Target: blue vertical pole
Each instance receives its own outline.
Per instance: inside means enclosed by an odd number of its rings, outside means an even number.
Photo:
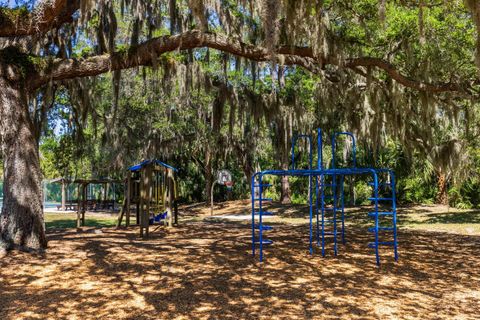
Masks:
[[[255,256],[255,173],[251,178],[251,191],[252,219],[252,255]]]
[[[310,254],[313,254],[312,242],[313,236],[312,226],[313,222],[313,190],[312,175],[310,172],[309,177],[309,205],[310,231],[310,235],[309,239],[310,243]],[[313,148],[311,136],[307,136],[307,137],[309,144],[309,170],[312,170],[313,162]]]
[[[313,203],[312,205],[313,199],[312,180],[312,176],[310,173],[309,178],[309,213],[310,225],[309,230],[310,228],[309,241],[309,246],[310,254],[313,254],[312,239],[313,238],[312,229],[313,207]]]
[[[337,177],[336,175],[332,175],[332,182],[333,202],[333,229],[334,245],[334,254],[336,257],[337,253]]]
[[[378,266],[380,265],[379,250],[379,213],[378,208],[379,202],[378,181],[378,177],[376,172],[374,172],[374,192],[375,212],[375,247],[376,261]]]
[[[318,181],[321,176],[315,176],[315,203],[316,223],[316,236],[317,246],[320,246],[320,238],[319,219],[319,209],[318,205],[319,201],[319,181]]]
[[[262,178],[262,174],[260,174],[259,177],[258,181],[259,187],[259,226],[258,224],[259,232],[259,248],[260,262],[264,261],[263,260],[263,242],[262,217],[263,211],[262,207],[263,197],[263,193],[262,186],[263,182]]]
[[[394,247],[394,253],[395,261],[398,261],[397,239],[397,220],[396,199],[396,191],[395,176],[393,171],[390,171],[390,175],[391,179],[390,184],[391,182],[392,197],[392,201],[393,221],[393,227]]]
[[[325,178],[323,174],[321,176],[321,186],[320,184],[321,190],[320,188],[321,196],[321,210],[322,218],[321,216],[322,230],[322,256],[325,257],[325,192],[324,188],[325,184]]]
[[[344,176],[343,174],[340,178],[340,183],[341,197],[340,202],[341,200],[341,216],[342,234],[342,243],[344,244],[346,243],[345,238],[345,221],[344,202]]]
[[[323,190],[322,183],[323,175],[319,175],[321,176],[316,176],[316,228],[317,242],[317,246],[321,245],[320,244],[320,240],[319,219],[318,205],[319,197],[319,184],[319,178],[320,180],[320,187]],[[317,170],[323,170],[323,148],[322,133],[322,129],[318,127],[317,132]],[[320,198],[322,209],[322,217],[323,215],[323,203],[324,199],[323,196],[323,192],[320,194]],[[322,228],[323,231],[323,225]]]

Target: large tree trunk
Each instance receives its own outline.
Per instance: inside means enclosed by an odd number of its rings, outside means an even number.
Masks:
[[[3,206],[0,216],[0,240],[3,244],[3,248],[16,248],[24,250],[36,250],[46,248],[47,244],[45,233],[42,202],[41,173],[40,169],[38,145],[34,135],[34,127],[29,115],[25,91],[19,81],[13,82],[4,78],[0,77],[0,128],[1,146],[3,154],[4,176],[4,197]],[[6,67],[2,66],[0,73],[5,72]]]
[[[66,189],[66,182],[64,178],[62,178],[61,185],[61,210],[65,211],[66,209],[66,200],[67,196]]]
[[[443,172],[438,174],[437,186],[438,188],[436,198],[436,202],[437,204],[448,205],[448,199],[447,180],[446,176]]]
[[[212,153],[210,144],[209,143],[206,147],[205,156],[205,165],[204,169],[205,175],[205,189],[206,201],[208,204],[210,200],[212,195],[211,194],[211,190],[214,179],[212,167]]]
[[[281,179],[281,189],[280,202],[283,204],[291,204],[291,191],[289,181],[289,177],[287,176],[282,176]],[[282,170],[288,170],[289,168],[289,157],[288,152],[286,147],[282,147],[280,166]],[[287,144],[287,142],[283,140],[283,144]]]
[[[281,179],[281,197],[280,202],[283,204],[290,204],[291,202],[291,191],[290,187],[289,180],[288,176],[282,176]]]

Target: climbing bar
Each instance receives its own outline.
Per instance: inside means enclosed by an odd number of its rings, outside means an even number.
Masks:
[[[368,216],[373,217],[378,216],[376,215],[381,216],[387,216],[394,215],[394,212],[381,212],[378,211],[374,212],[370,212],[369,211]]]
[[[261,243],[260,240],[255,240],[255,244],[256,243],[264,245],[268,245],[273,244],[273,241],[271,240],[266,239],[262,239]]]
[[[393,198],[381,198],[371,197],[369,198],[368,199],[368,200],[375,201],[393,201]]]
[[[373,203],[373,208],[366,216],[374,218],[374,227],[366,227],[367,231],[374,234],[374,242],[368,243],[368,247],[375,249],[376,264],[380,266],[380,246],[393,246],[396,262],[398,258],[397,243],[396,193],[394,172],[385,168],[367,168],[357,167],[356,156],[356,144],[355,137],[350,132],[337,132],[332,135],[332,157],[331,168],[323,168],[323,152],[322,129],[317,129],[317,168],[313,169],[312,144],[312,135],[299,135],[292,138],[292,170],[267,170],[255,173],[252,177],[251,184],[252,226],[252,255],[256,252],[255,246],[259,244],[259,260],[263,262],[263,246],[274,242],[263,238],[263,232],[273,230],[272,226],[263,225],[262,217],[274,214],[263,210],[263,203],[273,199],[264,197],[264,188],[271,187],[269,183],[262,182],[265,176],[292,176],[309,178],[308,200],[309,208],[309,251],[313,255],[314,222],[316,226],[315,230],[317,246],[321,246],[321,254],[325,256],[327,235],[330,243],[333,235],[333,251],[336,256],[338,251],[337,239],[341,234],[343,244],[345,244],[345,176],[367,175],[374,180],[368,183],[373,188],[373,195],[369,198]],[[336,138],[341,135],[345,135],[350,137],[352,141],[352,167],[335,168],[335,158]],[[296,169],[295,162],[295,145],[299,139],[306,139],[309,144],[309,169]],[[382,219],[382,226],[380,226],[380,217],[392,216],[392,219]],[[385,237],[391,237],[393,233],[393,241],[386,241]],[[378,191],[382,187],[382,194]],[[325,194],[327,189],[329,194]]]
[[[394,231],[394,228],[392,227],[379,227],[378,230],[379,231]],[[370,232],[377,232],[377,229],[376,231],[375,227],[369,227],[368,230]]]
[[[261,211],[255,211],[255,213],[253,214],[258,215],[268,216],[272,216],[275,214],[272,212],[265,211],[259,212]]]
[[[272,226],[262,225],[256,225],[255,228],[257,229],[268,230],[272,230],[273,228]]]

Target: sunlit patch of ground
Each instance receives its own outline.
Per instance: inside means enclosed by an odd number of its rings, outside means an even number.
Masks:
[[[43,255],[12,252],[0,262],[0,319],[34,319],[57,318],[80,319],[172,319],[258,319],[311,319],[478,319],[480,300],[480,236],[428,231],[401,227],[399,232],[400,248],[400,261],[394,264],[391,249],[382,249],[382,266],[376,267],[372,250],[365,246],[372,236],[365,231],[368,220],[363,218],[368,207],[350,211],[346,246],[340,245],[338,257],[334,257],[330,246],[324,259],[317,250],[312,257],[308,253],[308,227],[304,224],[307,211],[295,210],[295,206],[286,207],[288,219],[276,221],[269,237],[276,243],[265,251],[265,263],[259,263],[250,253],[250,227],[248,222],[214,221],[202,220],[210,214],[207,207],[182,207],[182,222],[179,227],[171,229],[160,228],[147,240],[139,239],[135,228],[117,230],[110,227],[85,227],[80,233],[75,229],[49,229],[49,250]],[[410,225],[448,224],[453,219],[448,211],[432,212],[420,208],[401,211],[399,216]],[[238,201],[217,206],[215,214],[240,214],[249,208],[248,202]],[[415,223],[414,215],[426,215],[427,222]]]
[[[459,209],[438,205],[415,205],[417,206],[400,207],[398,210],[398,224],[400,228],[405,228],[429,231],[445,232],[458,234],[471,235],[480,235],[480,210],[476,209]],[[309,217],[309,207],[304,205],[283,205],[276,203],[265,206],[266,210],[274,212],[276,216],[268,220],[269,223],[274,222],[278,223],[301,224],[308,223]],[[243,200],[225,203],[216,204],[214,212],[215,216],[238,214],[239,215],[251,215],[251,209],[250,202],[247,200]],[[356,207],[346,208],[346,223],[350,226],[371,226],[372,221],[367,218],[366,214],[371,208],[365,206],[363,207]],[[208,206],[197,206],[189,210],[203,217],[207,217],[211,214]]]

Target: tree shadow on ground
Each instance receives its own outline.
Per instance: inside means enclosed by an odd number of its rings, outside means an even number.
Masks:
[[[326,257],[322,258],[317,247],[312,257],[308,253],[308,229],[305,225],[297,226],[277,224],[269,236],[275,244],[265,250],[265,261],[259,264],[258,256],[252,257],[250,249],[250,226],[233,223],[209,223],[197,222],[171,229],[161,228],[147,240],[138,239],[138,229],[116,230],[112,228],[94,229],[88,228],[80,233],[69,229],[49,234],[50,248],[44,257],[15,252],[1,261],[0,318],[63,318],[67,317],[92,318],[187,318],[195,319],[214,318],[344,318],[357,319],[398,318],[449,319],[455,317],[473,318],[477,316],[480,257],[480,237],[465,236],[404,230],[400,230],[400,261],[394,264],[391,248],[382,249],[382,267],[376,267],[372,250],[365,246],[373,238],[361,227],[352,226],[347,229],[347,244],[339,246],[339,256],[333,256],[331,241],[327,245]]]

